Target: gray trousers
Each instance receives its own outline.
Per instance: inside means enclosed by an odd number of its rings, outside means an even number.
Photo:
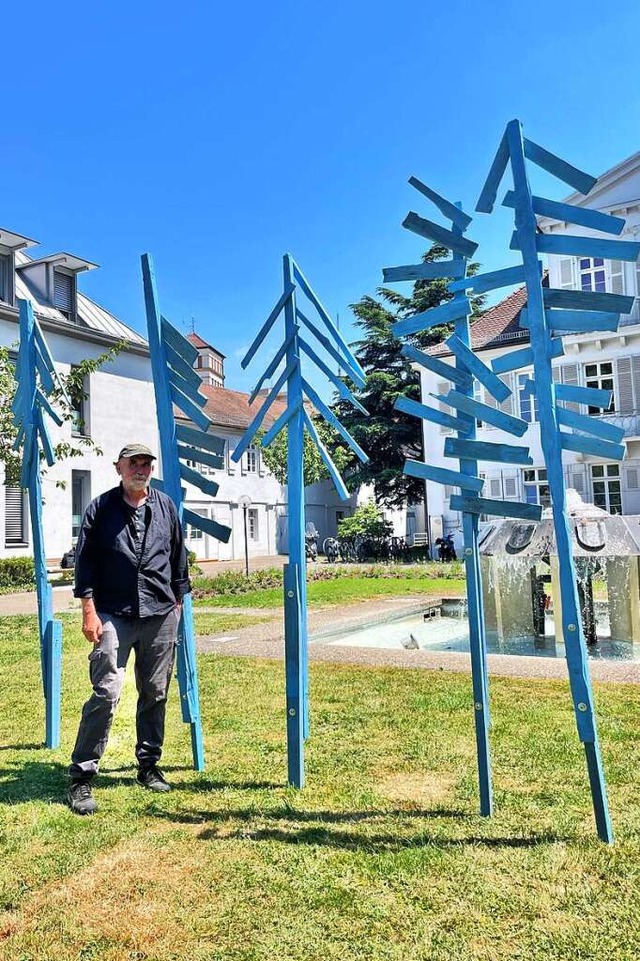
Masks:
[[[93,693],[84,706],[69,773],[72,779],[89,779],[97,773],[100,760],[106,748],[110,729],[125,679],[126,666],[132,649],[135,655],[135,674],[138,697],[136,716],[137,741],[135,752],[139,767],[155,765],[160,759],[164,737],[166,701],[174,661],[178,620],[176,610],[166,614],[140,619],[128,619],[98,612],[103,628],[102,636],[89,655],[89,670]]]

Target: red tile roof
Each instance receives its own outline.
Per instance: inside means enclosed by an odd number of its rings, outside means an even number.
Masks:
[[[210,349],[221,357],[226,357],[219,350],[203,340],[199,335],[194,332],[187,334],[187,338],[193,346],[199,349]]]
[[[203,384],[200,389],[201,393],[207,397],[207,403],[203,410],[212,422],[212,431],[217,427],[233,428],[244,431],[255,417],[264,401],[264,396],[256,398],[250,407],[248,401],[251,395],[221,387],[215,387]],[[268,428],[286,408],[286,398],[283,394],[275,399],[263,422],[263,427]],[[181,413],[176,410],[176,416],[181,420],[187,420]]]

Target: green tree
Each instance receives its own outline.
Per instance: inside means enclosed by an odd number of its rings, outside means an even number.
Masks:
[[[287,478],[288,426],[277,435],[268,447],[262,447],[262,456],[267,467],[281,484],[286,484]],[[309,486],[329,476],[319,451],[305,428],[304,433],[304,485]],[[333,430],[322,418],[311,413],[311,418],[321,440],[326,447],[331,448],[337,447],[336,436]],[[338,447],[334,461],[339,471],[343,469],[347,460],[344,451]],[[260,443],[264,432],[257,437]]]
[[[389,507],[400,507],[403,503],[422,501],[424,494],[423,481],[403,475],[405,458],[422,460],[422,428],[419,419],[395,410],[394,405],[398,395],[420,401],[420,380],[410,363],[401,353],[403,342],[393,334],[392,325],[399,320],[444,303],[454,296],[447,290],[448,278],[430,281],[420,280],[414,284],[411,295],[407,296],[385,287],[377,288],[377,297],[365,295],[351,307],[364,336],[353,345],[358,359],[366,374],[364,389],[353,392],[370,414],[366,417],[342,400],[334,401],[333,409],[347,429],[369,456],[369,462],[363,465],[346,447],[340,438],[336,439],[349,484],[352,489],[362,484],[372,484],[376,501]],[[452,331],[452,325],[437,327],[406,339],[422,350],[440,342]],[[423,255],[423,262],[433,262],[449,255],[446,248],[435,244]],[[470,297],[473,317],[482,314],[484,297]],[[471,264],[468,271],[472,276],[479,268],[479,264]],[[334,446],[331,454],[339,456]]]
[[[353,515],[343,518],[338,524],[338,536],[342,538],[353,538],[359,536],[366,538],[389,538],[394,530],[391,522],[385,519],[382,509],[372,499],[356,509]]]
[[[53,447],[58,461],[77,456],[88,449],[102,455],[102,451],[90,436],[84,434],[84,424],[78,419],[78,411],[81,407],[81,402],[87,397],[84,387],[87,376],[101,368],[105,363],[112,362],[126,344],[121,341],[94,359],[84,359],[67,374],[59,376],[64,389],[56,389],[49,397],[63,422],[77,425],[80,431],[69,440],[61,440]],[[11,404],[16,389],[15,366],[9,348],[0,346],[0,460],[5,465],[5,486],[17,486],[20,482],[22,451],[12,449],[18,432],[14,424]]]

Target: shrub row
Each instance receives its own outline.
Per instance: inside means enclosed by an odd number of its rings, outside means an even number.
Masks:
[[[35,576],[34,561],[32,557],[15,557],[0,559],[0,590],[15,589],[22,589],[26,587],[33,587],[35,580]]]

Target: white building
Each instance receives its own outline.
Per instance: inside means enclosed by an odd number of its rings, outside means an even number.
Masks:
[[[619,332],[564,336],[565,354],[552,362],[555,381],[614,390],[611,409],[606,414],[575,405],[576,409],[624,427],[625,461],[611,464],[600,458],[564,452],[566,484],[576,489],[582,497],[613,513],[640,514],[640,266],[636,264],[575,257],[549,257],[547,282],[550,287],[613,292],[636,297],[631,314],[622,316]],[[500,408],[521,418],[530,425],[525,435],[516,443],[529,446],[534,465],[530,468],[478,464],[486,479],[483,496],[548,504],[548,493],[535,402],[521,390],[525,380],[533,374],[531,369],[503,375],[513,394]],[[627,219],[621,239],[636,240],[640,229],[640,152],[603,174],[587,198],[574,194],[566,201]],[[526,303],[526,289],[521,287],[471,325],[472,348],[486,364],[504,353],[529,343],[529,331],[519,326],[520,311]],[[426,484],[427,507],[435,532],[441,517],[445,532],[459,530],[462,516],[448,508],[452,490],[430,482]],[[444,437],[449,431],[434,426],[425,432],[426,463],[452,468],[457,463],[443,456]],[[540,217],[539,224],[544,233],[603,236],[570,223],[561,223]],[[436,375],[422,369],[422,396],[427,404],[431,393],[445,393],[451,386]],[[515,444],[513,436],[486,425],[478,427],[478,439]],[[448,363],[453,359],[443,344],[428,351]],[[495,405],[494,399],[477,384],[476,399]],[[443,404],[443,411],[454,413]]]

